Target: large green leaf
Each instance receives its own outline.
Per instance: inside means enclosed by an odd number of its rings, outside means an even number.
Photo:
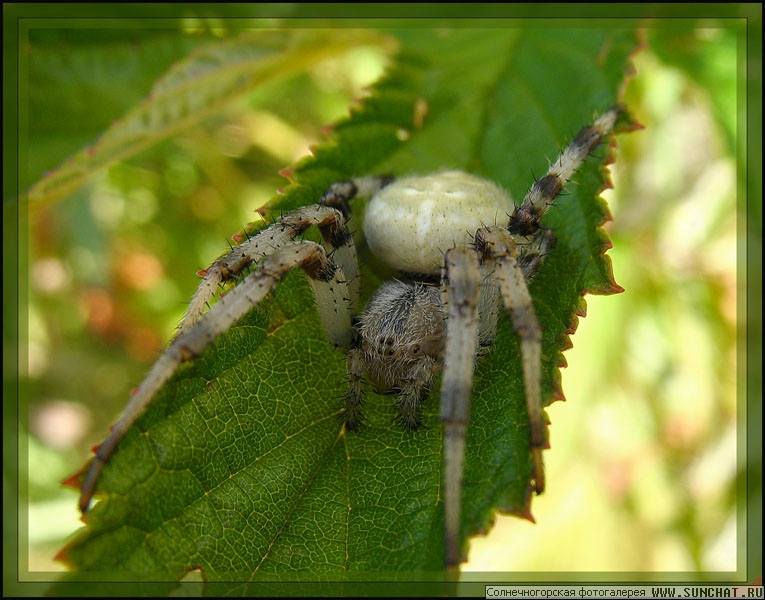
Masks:
[[[122,441],[103,474],[86,526],[60,555],[77,571],[115,572],[124,579],[176,581],[198,567],[207,582],[250,582],[222,590],[238,594],[268,593],[261,581],[338,581],[380,577],[426,578],[443,570],[442,434],[438,416],[438,385],[424,406],[424,430],[406,433],[394,425],[393,397],[370,395],[362,431],[348,435],[341,426],[342,397],[346,383],[344,356],[327,343],[304,276],[293,272],[273,296],[215,342],[200,358],[182,368]],[[409,30],[396,33],[403,48],[389,74],[350,118],[334,128],[333,139],[289,172],[292,182],[270,208],[271,216],[317,200],[331,182],[366,173],[407,173],[459,167],[499,182],[518,200],[574,132],[617,102],[636,40],[634,33],[624,31],[528,29]],[[496,509],[530,517],[529,481],[531,473],[529,438],[517,340],[507,319],[502,319],[495,349],[477,363],[464,478],[463,537],[488,529]],[[585,309],[583,293],[617,293],[605,252],[610,245],[600,227],[609,214],[598,195],[607,180],[603,167],[611,153],[605,144],[580,170],[544,220],[560,240],[530,287],[543,330],[543,388],[546,404],[559,397],[559,369],[572,332]],[[360,244],[365,298],[387,274]],[[355,215],[363,215],[364,201],[354,202]]]

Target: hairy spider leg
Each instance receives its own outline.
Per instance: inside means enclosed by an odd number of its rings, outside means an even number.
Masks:
[[[465,247],[451,249],[445,256],[443,282],[446,292],[448,311],[446,345],[441,397],[441,418],[444,424],[445,516],[446,564],[452,568],[462,561],[460,539],[461,495],[465,437],[470,415],[470,400],[473,376],[473,357],[479,340],[480,320],[477,310],[482,282],[480,262],[493,265],[493,276],[498,283],[501,297],[520,339],[526,403],[530,426],[534,484],[537,494],[544,490],[544,473],[541,453],[548,445],[540,391],[541,331],[518,259],[518,250],[510,234],[501,227],[480,228],[475,234],[475,248]]]
[[[588,156],[612,130],[623,108],[616,106],[580,131],[543,176],[531,186],[523,201],[513,212],[506,229],[495,227],[480,228],[475,235],[474,248],[480,255],[480,265],[470,255],[472,249],[455,248],[445,254],[443,278],[448,306],[447,330],[442,387],[441,419],[444,423],[445,514],[446,566],[452,568],[463,561],[460,543],[461,494],[465,436],[468,422],[473,363],[472,357],[478,341],[483,337],[494,338],[495,317],[476,318],[476,305],[485,295],[474,281],[485,279],[484,288],[492,278],[498,282],[500,294],[521,342],[522,365],[532,453],[533,486],[537,494],[544,492],[545,482],[542,450],[549,446],[541,396],[541,330],[527,285],[542,265],[545,257],[556,243],[555,234],[540,227],[540,220],[566,183]]]
[[[365,398],[364,384],[365,360],[363,351],[358,347],[352,347],[347,354],[346,363],[346,368],[348,376],[348,384],[345,396],[345,410],[343,414],[343,419],[346,429],[350,431],[358,431],[362,420],[362,409]]]
[[[444,355],[440,415],[444,428],[444,461],[445,555],[447,567],[454,567],[462,561],[460,538],[462,476],[463,470],[465,437],[470,415],[470,404],[473,376],[474,361],[479,332],[477,312],[481,274],[478,255],[472,247],[465,246],[452,249],[445,254],[442,278],[447,308],[446,342]]]
[[[523,201],[510,218],[507,230],[494,227],[479,230],[476,235],[476,246],[485,256],[493,258],[504,301],[512,316],[514,326],[521,340],[526,397],[530,423],[534,466],[534,486],[537,494],[541,494],[545,486],[543,464],[541,452],[548,444],[539,388],[541,351],[541,331],[526,284],[540,268],[546,256],[556,243],[556,237],[552,232],[540,227],[540,220],[568,181],[585,160],[612,130],[623,109],[617,105],[605,113],[592,124],[581,129],[548,170],[546,174],[532,185]]]
[[[519,253],[515,242],[510,234],[501,227],[480,228],[476,233],[475,245],[486,261],[492,261],[494,266],[494,275],[499,284],[502,300],[511,317],[514,329],[520,341],[526,403],[529,421],[533,464],[534,488],[538,495],[544,491],[545,483],[542,450],[549,447],[546,430],[546,421],[543,414],[540,384],[541,380],[541,330],[527,285],[527,280],[519,262]]]
[[[342,214],[329,206],[312,205],[294,210],[280,218],[277,222],[238,245],[203,271],[203,279],[200,283],[178,328],[178,335],[182,334],[199,321],[218,288],[223,283],[235,278],[249,265],[257,262],[277,249],[290,243],[312,225],[318,226],[327,250],[332,253],[334,262],[341,268],[348,278],[349,297],[354,307],[358,302],[360,281],[355,246]]]
[[[272,254],[263,258],[258,268],[222,298],[194,325],[176,337],[166,352],[160,357],[133,396],[107,438],[97,449],[83,482],[79,506],[83,514],[88,510],[97,483],[104,466],[129,428],[144,411],[160,388],[174,375],[181,364],[199,356],[210,343],[259,303],[292,269],[299,267],[305,272],[314,291],[328,338],[338,347],[348,347],[350,343],[352,307],[349,297],[347,279],[341,268],[336,265],[322,246],[313,242],[299,241],[278,249]]]
[[[540,228],[540,220],[566,183],[589,155],[612,130],[619,116],[623,111],[622,107],[616,106],[605,113],[592,124],[581,129],[571,142],[563,151],[555,162],[551,164],[546,174],[534,183],[528,191],[521,205],[517,207],[510,219],[508,229],[513,235],[528,236],[535,235]]]

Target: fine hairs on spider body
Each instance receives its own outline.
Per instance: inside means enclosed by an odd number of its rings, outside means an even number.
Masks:
[[[87,512],[102,469],[126,432],[181,364],[201,354],[211,343],[263,299],[293,268],[301,267],[310,282],[328,339],[347,355],[348,384],[343,417],[346,431],[359,430],[367,382],[378,392],[396,392],[397,420],[402,427],[413,431],[421,426],[420,407],[438,374],[442,372],[440,415],[444,429],[445,565],[452,568],[463,561],[460,532],[463,458],[475,359],[493,343],[499,312],[503,306],[509,313],[520,343],[533,469],[530,487],[539,495],[545,486],[542,450],[549,446],[541,394],[541,330],[527,285],[555,244],[555,233],[540,226],[540,219],[579,166],[612,130],[622,110],[616,106],[582,129],[516,207],[508,194],[493,183],[461,171],[448,171],[402,178],[366,176],[333,184],[317,204],[295,209],[219,258],[206,270],[173,342],[151,369],[95,455],[82,484],[80,510]],[[367,245],[376,256],[408,278],[384,283],[373,295],[363,312],[357,315],[360,282],[355,243],[346,225],[350,212],[349,201],[357,196],[370,198],[363,225]],[[206,311],[220,285],[239,276],[250,264],[257,267]],[[301,239],[301,233],[314,225],[322,234],[321,244]]]

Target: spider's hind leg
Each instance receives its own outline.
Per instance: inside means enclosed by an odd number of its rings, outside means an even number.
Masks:
[[[554,248],[557,243],[557,238],[551,229],[539,229],[533,238],[530,243],[518,246],[519,253],[518,263],[527,282],[531,280],[541,267],[548,253]]]

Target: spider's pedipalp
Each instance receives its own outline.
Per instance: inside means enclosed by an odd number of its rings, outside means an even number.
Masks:
[[[421,403],[431,388],[435,375],[439,369],[437,361],[430,356],[423,356],[421,359],[412,364],[407,381],[402,385],[396,401],[397,416],[396,420],[405,430],[415,431],[421,427],[422,423],[420,412]]]
[[[551,230],[545,229],[539,229],[528,244],[519,247],[519,256],[518,261],[524,276],[527,282],[531,280],[541,267],[547,254],[554,248],[557,243],[557,238]]]
[[[481,228],[476,234],[476,249],[488,260],[493,262],[495,278],[499,284],[502,299],[511,317],[514,328],[520,340],[526,402],[529,421],[534,470],[534,488],[537,494],[541,494],[545,486],[544,472],[541,453],[548,446],[546,422],[543,414],[540,383],[541,377],[541,328],[532,303],[523,268],[519,260],[519,251],[513,238],[504,228],[498,227]]]
[[[378,393],[398,392],[396,420],[407,430],[416,430],[421,426],[420,406],[431,387],[442,358],[445,329],[441,293],[436,287],[420,283],[410,284],[395,280],[382,285],[370,300],[364,312],[357,318],[355,347],[349,352],[347,365],[349,385],[346,397],[346,425],[349,430],[357,429],[360,416],[360,407],[364,397],[362,379],[364,375]]]
[[[290,243],[313,224],[318,227],[329,250],[334,252],[334,260],[343,270],[349,283],[349,297],[354,306],[358,299],[359,286],[355,247],[341,213],[331,207],[313,205],[294,210],[280,218],[277,222],[242,242],[203,271],[203,279],[200,283],[178,328],[178,336],[188,330],[201,318],[220,285],[236,277],[249,265],[257,262],[285,245]]]
[[[347,353],[346,366],[349,379],[345,397],[345,411],[343,417],[347,431],[357,431],[361,423],[361,411],[365,399],[364,386],[364,379],[365,363],[363,351],[359,348],[353,348]]]
[[[440,417],[444,425],[444,448],[445,557],[447,566],[454,567],[462,561],[460,536],[462,475],[464,458],[465,435],[470,413],[470,400],[473,376],[473,370],[479,331],[477,310],[481,277],[478,255],[472,247],[462,246],[448,251],[445,256],[442,279],[448,309],[446,341],[444,354]]]
[[[299,267],[304,270],[324,310],[320,311],[328,337],[337,346],[349,346],[351,311],[347,301],[346,279],[341,269],[332,262],[321,245],[308,241],[301,241],[282,247],[263,259],[258,268],[222,298],[196,323],[177,336],[140,385],[116,423],[104,443],[100,445],[83,481],[79,506],[83,513],[87,511],[101,471],[125,433],[144,411],[158,391],[176,372],[181,364],[199,356],[212,342],[261,301],[292,269]]]

